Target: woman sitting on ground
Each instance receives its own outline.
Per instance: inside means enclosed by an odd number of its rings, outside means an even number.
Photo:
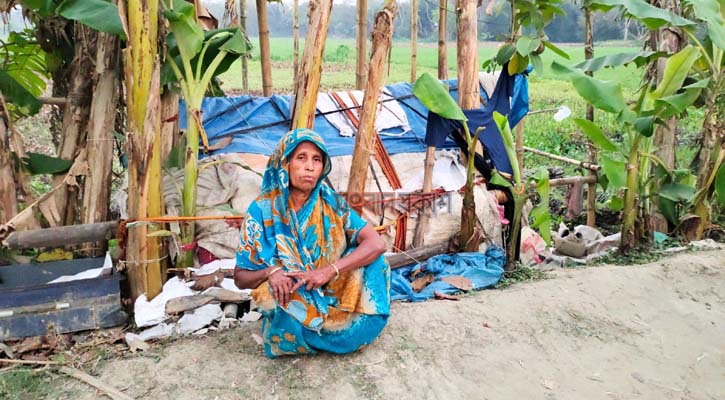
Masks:
[[[241,228],[241,242],[236,254],[235,284],[240,288],[253,288],[252,296],[264,319],[262,325],[265,353],[269,358],[289,354],[314,353],[321,351],[348,353],[372,342],[386,325],[390,304],[390,268],[382,256],[386,246],[375,230],[365,223],[343,198],[322,181],[331,171],[330,157],[320,136],[307,129],[298,129],[285,134],[269,160],[263,178],[261,194],[249,207]]]

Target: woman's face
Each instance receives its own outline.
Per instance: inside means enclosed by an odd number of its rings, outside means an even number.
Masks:
[[[291,188],[307,193],[310,193],[317,183],[323,171],[324,157],[322,151],[314,144],[310,142],[302,142],[296,147],[291,156],[289,162],[289,168],[290,184]]]

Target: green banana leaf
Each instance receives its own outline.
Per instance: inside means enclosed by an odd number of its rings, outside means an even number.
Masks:
[[[612,152],[620,151],[619,147],[610,141],[596,124],[588,120],[579,118],[572,119],[582,130],[585,134],[599,149]]]
[[[107,0],[64,0],[58,6],[55,11],[58,15],[71,20],[75,20],[93,29],[103,32],[114,34],[119,36],[125,38],[124,29],[119,14],[118,6]]]
[[[568,59],[570,59],[570,55],[560,48],[556,46],[552,43],[548,41],[543,41],[544,46],[549,49],[553,51],[556,54],[568,60]]]
[[[173,8],[167,7],[163,12],[169,23],[169,28],[182,59],[190,60],[198,54],[202,47],[205,35],[200,25],[196,23],[195,16],[194,6],[184,0],[168,0],[172,2]]]
[[[447,89],[439,80],[435,78],[429,73],[425,72],[417,79],[413,88],[413,92],[418,99],[424,105],[431,111],[445,118],[460,121],[468,121],[460,107],[450,95]]]
[[[544,167],[540,167],[536,172],[532,180],[536,183],[536,189],[540,196],[540,202],[531,212],[532,222],[531,226],[538,229],[541,236],[548,245],[551,245],[551,220],[549,208],[550,186],[548,170]]]
[[[692,66],[700,55],[700,50],[692,45],[688,45],[683,49],[668,58],[663,77],[655,90],[648,95],[652,101],[674,95],[677,91],[681,89],[684,82],[687,77]]]
[[[723,16],[725,13],[725,2],[713,0],[684,0],[683,3],[692,6],[695,16],[699,19],[706,22],[709,36],[713,44],[714,44],[722,50],[725,50],[725,27],[723,23]]]
[[[595,9],[603,10],[607,10],[617,6],[623,7],[625,12],[625,16],[632,17],[643,23],[649,30],[656,30],[665,25],[671,25],[683,27],[688,26],[695,26],[694,22],[684,18],[670,11],[656,7],[642,0],[592,0],[591,3]]]
[[[644,51],[640,52],[620,53],[593,58],[574,65],[573,68],[579,69],[585,71],[589,71],[593,72],[608,67],[612,67],[625,66],[631,63],[633,63],[639,68],[649,63],[653,60],[667,55],[667,53],[662,51]]]
[[[610,188],[615,192],[626,186],[626,162],[614,159],[605,155],[601,155],[600,158],[602,169],[608,180]]]
[[[41,105],[35,96],[22,85],[9,75],[7,71],[1,68],[0,69],[0,91],[5,96],[12,99],[12,105],[15,107],[14,112],[26,116],[36,114],[40,109]]]
[[[28,171],[33,175],[40,174],[55,174],[67,172],[73,164],[73,160],[66,160],[61,158],[48,156],[40,153],[28,152],[27,157],[24,161]]]
[[[707,78],[696,82],[682,88],[683,90],[674,95],[655,100],[655,108],[657,115],[663,118],[667,118],[681,114],[698,99],[703,89],[706,88],[711,79]]]
[[[573,69],[554,61],[552,64],[552,71],[556,74],[567,76],[570,79],[576,90],[582,98],[596,108],[615,114],[619,114],[628,110],[622,91],[621,83],[612,81],[604,81],[585,75],[582,71]]]
[[[499,130],[504,141],[506,152],[513,170],[514,183],[517,185],[521,185],[521,177],[520,166],[519,166],[515,151],[515,143],[507,118],[503,115],[496,111],[493,111],[493,118]]]

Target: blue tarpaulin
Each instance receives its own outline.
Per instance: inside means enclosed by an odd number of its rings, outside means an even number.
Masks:
[[[232,143],[211,153],[251,153],[268,155],[272,153],[281,137],[290,129],[291,96],[274,95],[270,97],[257,97],[245,95],[234,97],[212,97],[204,99],[202,105],[203,125],[212,147],[220,138],[232,136]],[[400,127],[387,130],[380,133],[403,134],[398,136],[380,135],[389,154],[425,152],[426,148],[425,140],[428,110],[412,93],[412,85],[408,83],[397,83],[386,87],[387,91],[396,99],[406,114],[411,129],[405,133]],[[355,138],[340,136],[338,129],[328,122],[321,114],[315,118],[314,130],[323,137],[332,156],[352,155]],[[514,87],[512,113],[526,114],[529,103],[522,104],[521,99],[528,99],[526,76],[517,75]],[[182,129],[187,125],[184,101],[180,104],[179,123]],[[453,79],[448,82],[453,97],[457,100],[457,80]],[[454,142],[448,138],[440,148],[452,148],[456,147]],[[482,96],[488,101],[482,89]]]
[[[459,276],[469,279],[474,290],[481,289],[495,285],[501,278],[505,261],[504,250],[496,246],[490,246],[485,253],[474,252],[438,255],[431,258],[422,264],[416,264],[392,270],[391,275],[391,300],[403,300],[416,302],[423,301],[433,298],[436,292],[447,294],[453,294],[461,290],[441,279],[445,277]],[[433,274],[436,279],[419,292],[414,291],[411,284],[417,271]]]

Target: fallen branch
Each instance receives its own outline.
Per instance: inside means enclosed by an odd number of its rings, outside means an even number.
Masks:
[[[61,363],[53,361],[33,360],[27,360],[5,359],[0,359],[0,363],[16,364],[33,365],[60,365]]]
[[[425,261],[425,260],[436,255],[448,253],[449,246],[447,242],[445,243],[430,246],[426,246],[388,256],[385,257],[391,269],[397,268],[414,263]]]
[[[59,370],[60,372],[75,378],[88,384],[103,392],[105,395],[114,400],[132,400],[134,399],[115,388],[77,369],[63,366]]]

